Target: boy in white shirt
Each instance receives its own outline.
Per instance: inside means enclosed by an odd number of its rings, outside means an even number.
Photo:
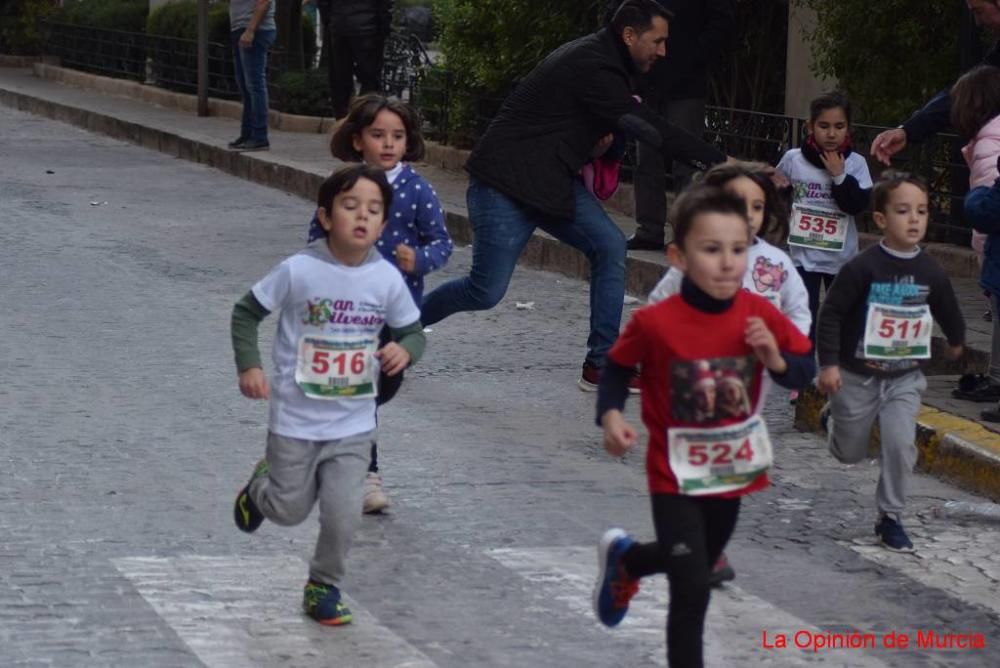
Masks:
[[[361,519],[363,487],[376,428],[375,401],[379,371],[395,376],[421,356],[425,343],[419,312],[399,272],[375,250],[393,194],[382,169],[357,164],[334,173],[320,187],[317,216],[326,236],[280,263],[234,306],[232,336],[241,393],[250,398],[271,400],[266,454],[235,501],[234,518],[238,528],[248,533],[256,530],[265,518],[287,527],[305,521],[317,499],[320,505],[320,532],[305,589],[304,612],[323,625],[343,625],[353,620],[339,590],[352,537]],[[257,345],[257,327],[266,314],[281,309],[273,350],[273,392],[264,374]],[[387,324],[394,339],[378,349],[379,333]]]

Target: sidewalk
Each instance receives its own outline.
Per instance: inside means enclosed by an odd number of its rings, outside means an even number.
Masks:
[[[271,151],[255,153],[232,153],[225,146],[239,134],[239,121],[224,117],[199,117],[187,111],[162,107],[143,100],[62,84],[35,76],[32,69],[0,67],[0,104],[68,123],[211,167],[312,200],[320,183],[339,162],[329,156],[326,133],[271,130]],[[983,371],[988,363],[992,324],[984,321],[985,301],[974,277],[975,260],[967,250],[934,244],[928,249],[949,270],[969,327],[968,351],[959,363],[935,363],[921,418],[921,469],[944,476],[974,490],[1000,499],[1000,425],[978,424],[979,411],[987,406],[953,400],[949,394],[960,371]],[[447,212],[448,227],[456,243],[470,243],[472,237],[465,202],[466,175],[424,163],[417,168],[433,184]],[[585,256],[537,231],[520,260],[524,265],[584,279],[589,273]],[[659,252],[629,252],[626,269],[628,293],[644,299],[666,269],[665,257]],[[797,422],[804,428],[817,428],[821,397],[807,393],[797,406]],[[635,230],[634,220],[620,213],[608,211],[626,235]],[[308,220],[307,206],[303,206],[303,220]],[[316,124],[316,130],[325,130],[326,124]],[[102,77],[88,77],[99,84]]]

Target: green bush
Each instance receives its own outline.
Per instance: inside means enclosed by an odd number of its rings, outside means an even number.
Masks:
[[[45,37],[42,22],[51,17],[56,8],[52,0],[8,0],[0,4],[0,52],[15,55],[35,55],[41,52]]]
[[[176,0],[159,7],[150,13],[146,23],[146,33],[170,37],[193,40],[197,38],[197,0]],[[227,3],[212,3],[208,9],[208,25],[209,41],[224,44],[229,43],[229,19]]]
[[[60,22],[106,29],[134,32],[144,32],[148,10],[148,0],[67,0],[66,4],[56,14],[53,19]]]
[[[275,84],[278,99],[274,101],[276,106],[286,113],[316,116],[329,116],[331,108],[328,94],[327,69],[313,69],[304,71],[292,72],[287,72],[281,76]]]
[[[552,50],[564,42],[594,31],[598,27],[606,1],[602,0],[553,0],[541,3],[536,0],[434,0],[433,6],[444,64],[455,76],[448,122],[453,128],[476,129],[480,106],[477,100],[503,97],[513,82],[525,75]]]

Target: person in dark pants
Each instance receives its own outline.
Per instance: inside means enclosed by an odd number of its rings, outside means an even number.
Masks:
[[[329,40],[326,51],[327,59],[328,79],[334,118],[341,119],[347,115],[355,89],[355,76],[360,87],[360,94],[381,92],[381,76],[385,41],[391,30],[393,0],[321,0],[319,6],[321,21],[325,24],[324,38]]]
[[[696,136],[701,136],[704,130],[707,83],[711,64],[725,51],[735,24],[735,8],[732,0],[660,0],[661,4],[674,14],[666,56],[655,63],[649,72],[639,79],[639,91],[644,101],[655,111],[676,126]],[[643,144],[638,144],[634,181],[635,218],[638,226],[636,233],[626,241],[629,250],[661,250],[664,245],[667,220],[666,197],[666,169],[671,170],[674,191],[679,193],[687,186],[694,172],[688,165]],[[612,0],[609,4],[609,13],[620,4],[620,0]]]
[[[913,144],[918,144],[939,132],[945,131],[951,127],[951,96],[949,87],[938,93],[899,127],[884,131],[874,138],[869,153],[888,167],[893,156]],[[965,0],[976,25],[987,29],[997,39],[982,61],[985,65],[1000,66],[1000,0]],[[993,361],[988,374],[981,376],[968,376],[952,394],[957,398],[978,402],[1000,402],[1000,364]],[[995,319],[998,314],[991,314]]]
[[[631,76],[648,70],[665,53],[670,13],[653,0],[625,0],[609,27],[557,48],[517,85],[477,144],[465,166],[470,175],[467,197],[469,216],[474,233],[472,267],[468,276],[443,284],[424,298],[422,320],[428,326],[458,312],[490,309],[504,297],[519,256],[538,227],[585,254],[591,266],[591,311],[588,349],[578,386],[594,392],[606,355],[619,333],[625,286],[625,237],[581,179],[579,170],[595,156],[596,149],[610,146],[608,135],[618,131],[703,169],[727,159],[725,155],[704,141],[676,127],[632,97]]]

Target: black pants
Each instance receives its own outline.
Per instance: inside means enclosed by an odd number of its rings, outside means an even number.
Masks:
[[[331,42],[329,50],[328,79],[334,116],[338,119],[347,115],[354,90],[354,77],[358,79],[361,94],[381,92],[381,75],[383,60],[384,37],[376,35],[358,37],[338,35],[331,35]]]
[[[804,283],[808,294],[809,306],[812,319],[809,335],[815,349],[818,312],[820,301],[820,291],[821,285],[828,290],[835,278],[835,274],[808,271],[799,266],[796,267]]]
[[[667,624],[667,657],[670,668],[701,668],[703,664],[703,631],[710,595],[709,577],[713,566],[733,533],[739,513],[740,499],[726,499],[663,494],[655,494],[651,497],[653,520],[658,542],[633,545],[624,556],[622,562],[628,574],[637,578],[665,572],[669,581],[670,597]]]
[[[389,402],[397,393],[402,383],[404,374],[402,371],[393,376],[387,376],[384,372],[380,373],[378,384],[378,392],[376,398],[376,407],[377,407]],[[377,447],[377,443],[373,442],[371,450],[371,459],[369,468],[369,472],[378,473]],[[388,327],[383,327],[380,333],[379,349],[391,340],[391,335]]]
[[[637,163],[634,174],[634,191],[635,217],[637,226],[636,237],[657,243],[664,242],[667,219],[666,196],[666,169],[670,168],[673,178],[673,191],[679,193],[689,184],[694,170],[684,163],[664,159],[662,152],[639,142],[637,148]],[[668,121],[698,137],[703,135],[705,127],[705,99],[683,99],[653,102],[653,108]]]

